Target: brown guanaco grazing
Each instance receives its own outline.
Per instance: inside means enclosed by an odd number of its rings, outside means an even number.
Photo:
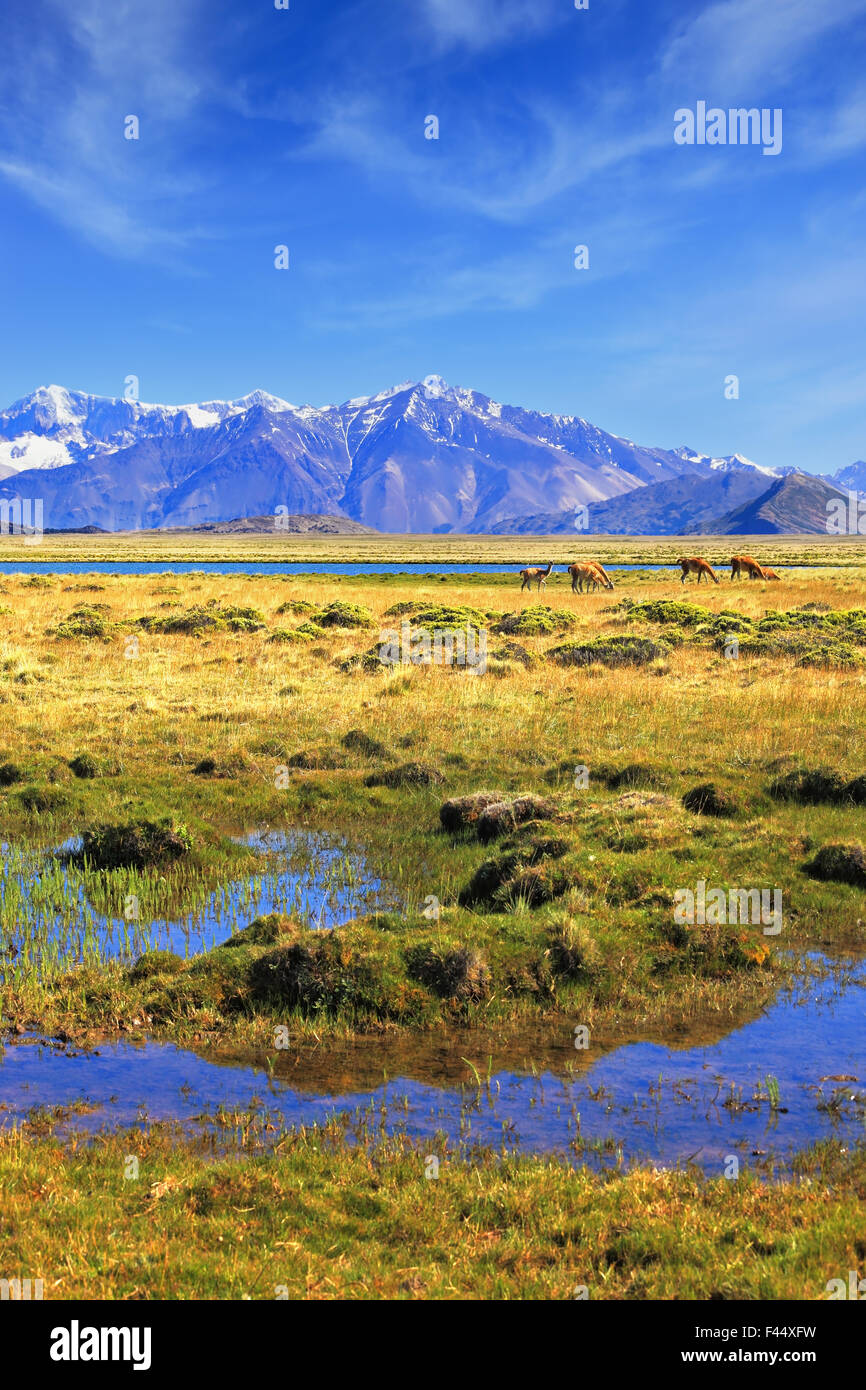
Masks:
[[[600,586],[612,590],[614,586],[610,578],[598,562],[587,561],[585,562],[576,562],[568,567],[568,572],[571,577],[571,584],[572,592],[583,592],[584,583],[589,591],[590,585],[594,590]]]
[[[687,576],[692,573],[697,575],[697,582],[700,583],[702,578],[711,578],[715,584],[719,584],[719,579],[710,565],[703,557],[681,557],[677,562],[682,568],[681,583],[684,583]]]
[[[767,575],[762,566],[750,556],[746,555],[731,556],[731,580],[738,579],[745,573],[750,579],[764,579]]]
[[[603,567],[599,561],[592,561],[590,562],[601,577],[603,586],[612,591],[614,587],[613,581]]]
[[[538,593],[546,585],[546,581],[552,569],[552,562],[549,562],[546,569],[540,568],[529,568],[523,569],[520,573],[522,581],[521,588],[521,593],[525,589],[531,589],[532,583],[536,583]]]
[[[776,581],[780,582],[780,576],[772,569],[764,566],[763,571],[764,578],[769,581]]]

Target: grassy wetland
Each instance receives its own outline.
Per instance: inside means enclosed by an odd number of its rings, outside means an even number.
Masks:
[[[0,575],[0,839],[0,1020],[7,1056],[40,1036],[84,1054],[123,1036],[193,1048],[203,1057],[341,1077],[382,1068],[422,1076],[436,1050],[463,1058],[466,1082],[507,1061],[561,1069],[578,1056],[571,1037],[578,1026],[593,1040],[721,1038],[771,1007],[799,977],[866,947],[866,547],[810,538],[749,546],[781,574],[781,583],[731,582],[721,562],[731,543],[701,542],[721,584],[679,583],[680,542],[599,542],[591,550],[614,570],[615,590],[573,594],[561,569],[540,595],[519,592],[522,563],[568,562],[591,545],[492,538],[285,538],[158,538],[62,537],[0,554],[21,563],[156,561],[151,572]],[[367,1127],[360,1138],[333,1120],[260,1147],[255,1110],[226,1136],[156,1125],[93,1141],[75,1137],[69,1116],[34,1114],[3,1128],[0,1110],[0,1212],[5,1262],[59,1269],[53,1297],[266,1297],[415,1296],[570,1297],[580,1284],[594,1297],[821,1297],[827,1279],[862,1263],[863,1148],[827,1142],[802,1154],[782,1181],[706,1179],[689,1172],[576,1170],[560,1157],[430,1149]],[[170,573],[158,563],[221,561],[515,563],[508,574]],[[699,888],[780,893],[780,919],[681,921],[676,896]],[[413,659],[427,633],[440,633],[439,655],[467,635],[484,668]],[[405,660],[382,662],[383,633],[409,644]],[[138,1155],[147,1181],[124,1182],[122,1155]],[[424,1179],[425,1153],[444,1156],[440,1182]],[[123,1253],[105,1257],[107,1224],[123,1233]],[[51,1203],[22,1201],[42,1183]]]

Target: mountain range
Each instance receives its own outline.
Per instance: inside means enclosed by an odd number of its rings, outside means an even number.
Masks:
[[[381,532],[682,534],[737,532],[743,517],[755,517],[765,529],[825,529],[819,493],[803,500],[815,478],[788,468],[765,469],[739,454],[717,458],[686,448],[644,447],[600,429],[580,417],[548,414],[496,402],[477,391],[451,387],[436,375],[337,405],[298,407],[258,389],[237,400],[170,406],[96,396],[55,386],[42,387],[0,413],[0,501],[42,498],[45,529],[100,527],[106,531],[207,526],[277,514],[339,518]],[[821,483],[832,492],[866,487],[866,463],[858,461]]]
[[[828,518],[838,516],[833,504],[842,503],[847,517],[848,494],[826,478],[797,472],[776,481],[764,492],[708,523],[692,523],[683,529],[686,534],[752,535],[767,534],[815,534],[828,532]]]

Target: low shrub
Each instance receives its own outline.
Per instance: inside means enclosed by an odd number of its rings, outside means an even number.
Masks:
[[[610,668],[646,665],[667,655],[668,649],[666,645],[638,636],[624,635],[597,639],[586,642],[573,639],[550,650],[547,654],[550,659],[563,666],[586,666],[597,663]]]
[[[506,614],[494,626],[494,631],[501,635],[541,636],[562,633],[573,629],[577,621],[576,617],[566,609],[555,609],[548,605],[535,604],[513,613]]]

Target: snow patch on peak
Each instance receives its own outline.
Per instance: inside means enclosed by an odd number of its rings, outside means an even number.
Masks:
[[[39,387],[32,397],[41,405],[47,406],[58,424],[76,424],[80,421],[82,414],[81,409],[76,409],[72,394],[63,387],[53,384],[46,387]]]
[[[215,411],[209,411],[198,405],[189,405],[182,408],[188,417],[193,428],[204,428],[219,423],[220,417],[219,413]]]
[[[284,412],[294,412],[297,408],[288,402],[260,389],[256,389],[246,395],[226,403],[231,407],[242,411],[256,405],[261,405],[268,409],[279,413]]]
[[[344,408],[359,410],[371,405],[390,399],[399,394],[416,386],[418,384],[411,381],[406,381],[394,387],[385,390],[374,395],[355,398],[350,399],[344,403]]]
[[[444,396],[452,394],[451,389],[448,384],[442,377],[436,374],[430,374],[424,378],[421,384],[429,395],[438,396]]]
[[[760,465],[738,453],[720,458],[711,458],[710,463],[711,470],[720,471],[729,471],[735,469],[743,469],[752,470],[768,477],[775,478],[780,476],[775,470]]]
[[[758,464],[739,453],[735,453],[729,456],[712,456],[701,453],[687,446],[681,446],[673,452],[687,462],[706,464],[713,472],[718,472],[742,470],[752,470],[768,477],[776,478],[782,475],[778,471]]]
[[[0,464],[7,466],[17,472],[35,469],[51,469],[65,465],[72,461],[66,446],[62,441],[28,432],[11,441],[0,440]]]
[[[503,409],[502,403],[495,401],[476,391],[458,386],[453,388],[439,374],[430,374],[417,384],[424,392],[427,398],[446,400],[475,415],[501,418]]]

